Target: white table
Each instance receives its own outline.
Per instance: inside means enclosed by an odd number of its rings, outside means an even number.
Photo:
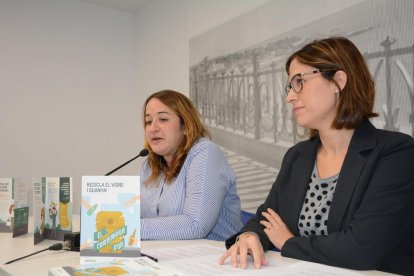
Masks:
[[[2,265],[6,262],[43,249],[57,242],[58,241],[45,240],[37,245],[33,245],[33,230],[30,230],[30,221],[29,224],[29,234],[14,238],[13,239],[11,233],[0,233],[0,245],[1,249],[0,260],[0,276],[6,272],[14,276],[27,275],[48,275],[49,268],[61,266],[75,266],[79,265],[79,252],[67,251],[46,251],[7,265]],[[224,254],[224,243],[210,240],[187,240],[183,241],[143,241],[141,248],[143,253],[149,250],[178,247],[186,245],[197,245],[206,244],[218,246],[222,248]],[[277,252],[266,252],[266,258],[275,260],[279,263],[283,263],[292,264],[299,261],[294,259],[283,257]],[[392,275],[392,274],[376,271],[354,271],[366,275]],[[74,225],[74,231],[78,231],[79,225]],[[250,275],[255,275],[253,268]],[[161,259],[160,264],[163,264]]]

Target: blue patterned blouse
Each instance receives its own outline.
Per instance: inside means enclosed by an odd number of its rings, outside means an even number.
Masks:
[[[240,214],[240,200],[237,194],[235,175],[219,147],[209,140],[202,138],[192,146],[179,174],[167,185],[162,179],[159,184],[146,186],[142,183],[152,174],[147,161],[144,161],[141,173],[141,239],[164,240],[193,239],[205,238],[216,240],[224,240],[239,231],[242,226]]]

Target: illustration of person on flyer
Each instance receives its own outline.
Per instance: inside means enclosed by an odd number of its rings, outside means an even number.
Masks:
[[[57,214],[56,203],[54,203],[53,200],[50,204],[49,212],[49,216],[52,220],[52,237],[56,237],[56,218]]]
[[[43,237],[45,234],[45,207],[42,207],[41,212],[41,220],[40,231],[40,235]]]
[[[14,204],[11,204],[9,208],[9,218],[7,220],[6,225],[11,227],[12,229],[14,226]]]

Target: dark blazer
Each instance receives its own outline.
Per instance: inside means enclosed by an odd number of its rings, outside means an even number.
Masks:
[[[275,210],[293,233],[295,237],[288,240],[280,251],[283,256],[330,265],[361,270],[379,270],[408,275],[414,275],[414,140],[410,136],[400,133],[376,129],[367,119],[355,131],[339,175],[328,218],[328,236],[299,237],[298,221],[311,174],[315,163],[317,150],[320,143],[319,137],[298,143],[287,151],[278,175],[265,201],[257,210],[256,217],[248,222],[239,233],[226,240],[227,249],[233,244],[238,234],[248,231],[257,232],[265,251],[273,247],[258,221],[265,218],[260,214],[268,208]]]

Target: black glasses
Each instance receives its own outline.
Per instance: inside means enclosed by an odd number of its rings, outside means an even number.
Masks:
[[[302,76],[315,74],[318,73],[325,71],[323,70],[313,70],[315,71],[304,73],[299,73],[293,76],[293,77],[290,82],[286,85],[285,90],[287,96],[292,89],[297,94],[301,92],[303,88],[303,84],[304,80],[303,81]]]

